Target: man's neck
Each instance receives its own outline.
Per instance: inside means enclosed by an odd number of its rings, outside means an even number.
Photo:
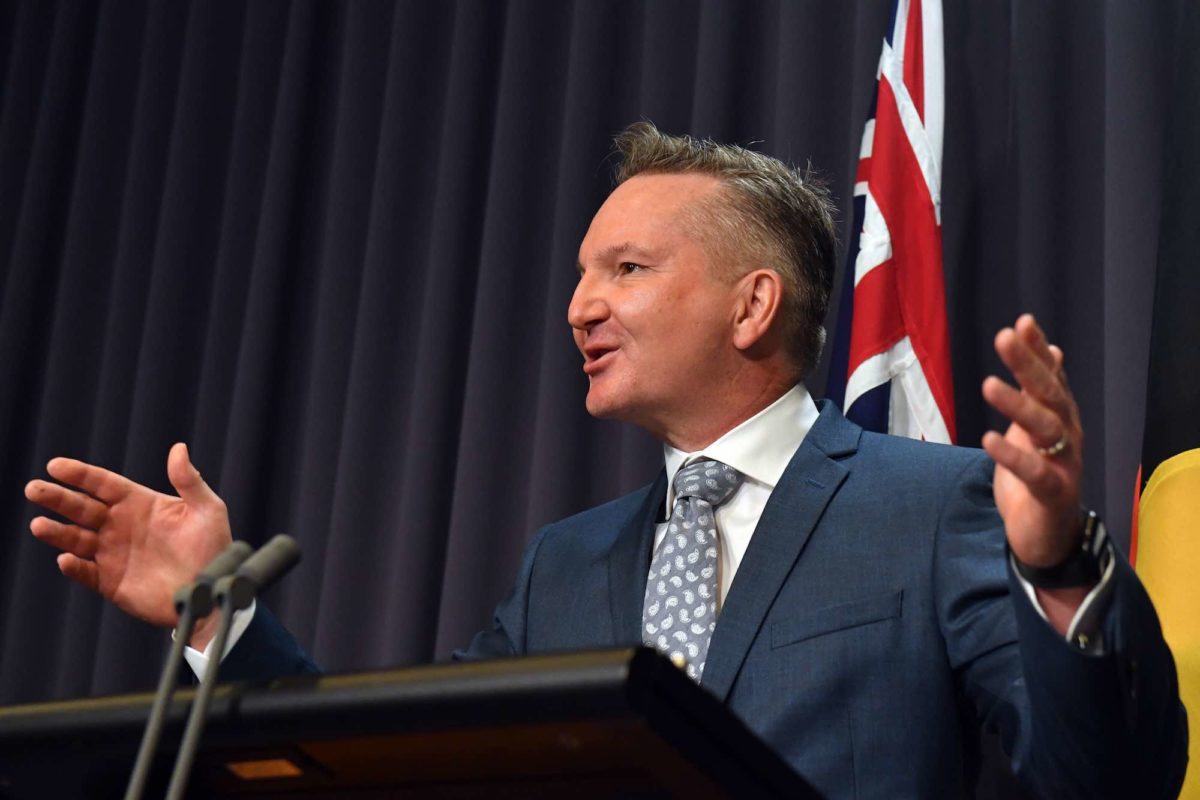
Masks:
[[[774,381],[763,385],[754,393],[739,392],[713,409],[717,412],[698,418],[684,420],[684,424],[662,433],[660,437],[665,444],[684,452],[698,452],[775,402],[795,385],[795,381]]]

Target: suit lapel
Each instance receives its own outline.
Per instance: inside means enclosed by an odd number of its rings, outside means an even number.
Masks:
[[[666,494],[666,475],[663,469],[638,507],[622,525],[608,559],[609,590],[615,645],[622,646],[640,643],[644,596],[650,561],[655,523],[662,512]]]
[[[819,418],[792,459],[767,503],[723,605],[711,642],[702,681],[703,686],[720,699],[725,700],[770,608],[827,506],[849,473],[849,469],[834,459],[855,452],[861,431],[859,427],[845,420],[833,405],[824,401]]]

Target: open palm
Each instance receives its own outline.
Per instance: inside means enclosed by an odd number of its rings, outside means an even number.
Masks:
[[[175,590],[190,580],[232,540],[225,503],[209,488],[189,460],[186,445],[176,443],[168,456],[168,476],[179,497],[160,493],[106,469],[72,459],[55,457],[46,467],[51,477],[62,483],[34,479],[25,487],[26,498],[69,521],[64,522],[40,516],[33,519],[29,527],[36,537],[61,550],[57,563],[63,574],[107,598],[127,613],[150,623],[170,627],[177,619],[172,599]]]

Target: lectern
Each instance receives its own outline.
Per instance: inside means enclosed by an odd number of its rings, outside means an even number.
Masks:
[[[540,656],[470,664],[439,665],[384,672],[225,685],[218,689],[187,797],[308,798],[584,798],[817,797],[813,789],[714,698],[696,686],[666,659],[644,648]],[[152,698],[148,693],[0,708],[0,798],[119,798],[123,794]],[[181,690],[172,704],[147,796],[162,796],[193,693]]]

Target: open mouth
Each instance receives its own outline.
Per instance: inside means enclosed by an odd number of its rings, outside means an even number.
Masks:
[[[583,371],[590,376],[594,375],[605,368],[619,350],[616,348],[608,348],[599,347],[595,348],[588,348],[585,352],[585,359],[583,367]]]

